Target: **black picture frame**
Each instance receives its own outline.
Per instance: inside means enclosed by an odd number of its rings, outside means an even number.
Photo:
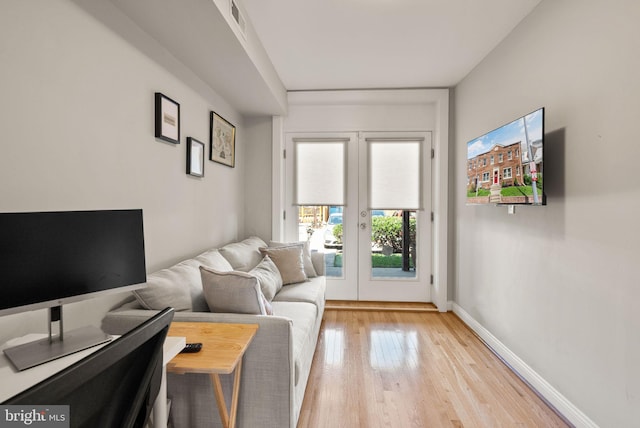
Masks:
[[[210,117],[210,141],[209,160],[234,168],[235,166],[235,126],[216,113],[211,110]]]
[[[176,144],[180,144],[180,104],[170,98],[159,92],[155,92],[155,138],[171,143]]]
[[[205,144],[192,137],[187,137],[187,149],[186,172],[189,175],[200,177],[204,177]]]

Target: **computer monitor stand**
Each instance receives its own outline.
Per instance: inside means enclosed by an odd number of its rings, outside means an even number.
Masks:
[[[106,342],[111,341],[111,337],[95,326],[88,326],[64,332],[63,327],[62,307],[58,306],[49,309],[49,336],[39,340],[30,342],[5,349],[3,352],[18,371],[24,370]],[[53,336],[53,324],[58,321],[58,336]]]

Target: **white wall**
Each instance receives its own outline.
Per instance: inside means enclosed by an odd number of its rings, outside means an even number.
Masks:
[[[455,88],[455,153],[453,157],[455,208],[455,302],[465,311],[596,424],[603,427],[632,427],[640,421],[640,311],[636,310],[640,295],[640,225],[640,188],[637,176],[640,148],[637,123],[640,116],[640,25],[640,3],[633,1],[591,1],[545,0],[474,70]],[[508,215],[506,207],[484,206],[465,206],[465,174],[466,142],[537,107],[546,106],[545,185],[549,206],[518,208],[515,215]]]
[[[242,237],[244,226],[244,130],[241,116],[212,90],[176,61],[107,2],[82,2],[38,0],[5,0],[0,7],[0,131],[0,211],[31,211],[140,208],[144,210],[147,268],[150,272],[210,248]],[[214,110],[237,126],[236,169],[205,160],[205,178],[201,179],[185,175],[186,137],[191,136],[208,144],[210,110]],[[171,145],[154,139],[154,91],[162,92],[181,104],[181,145]],[[46,328],[44,311],[0,318],[0,342],[9,337]],[[114,299],[102,299],[70,305],[67,326],[88,322],[97,323]]]
[[[244,192],[245,198],[245,223],[244,236],[258,236],[267,242],[271,240],[272,212],[271,194],[272,190],[272,168],[271,164],[272,148],[272,117],[251,117],[245,119],[246,143],[245,157],[246,175]]]

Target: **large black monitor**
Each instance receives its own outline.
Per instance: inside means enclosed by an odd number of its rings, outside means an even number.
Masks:
[[[68,406],[70,427],[100,428],[119,427],[123,428],[144,427],[158,393],[161,381],[163,360],[162,355],[164,341],[174,314],[173,309],[169,307],[144,323],[90,355],[1,404],[6,405],[19,405],[26,406],[23,410],[37,413],[45,410],[44,406]]]
[[[26,345],[6,350],[5,354],[19,370],[24,369],[105,341],[110,339],[96,327],[65,333],[62,324],[61,305],[86,299],[109,293],[120,292],[140,288],[146,282],[146,274],[142,210],[124,210],[0,213],[0,271],[2,275],[0,291],[0,316],[44,308],[50,308],[50,321],[60,321],[60,334],[55,338],[51,337],[51,325],[49,345],[43,344],[30,348]]]

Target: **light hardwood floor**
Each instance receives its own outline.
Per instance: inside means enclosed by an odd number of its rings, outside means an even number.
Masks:
[[[385,309],[379,310],[365,304],[366,310],[340,307],[326,310],[297,428],[344,427],[354,428],[403,427],[563,427],[569,426],[492,353],[455,314],[429,311],[414,311]]]

